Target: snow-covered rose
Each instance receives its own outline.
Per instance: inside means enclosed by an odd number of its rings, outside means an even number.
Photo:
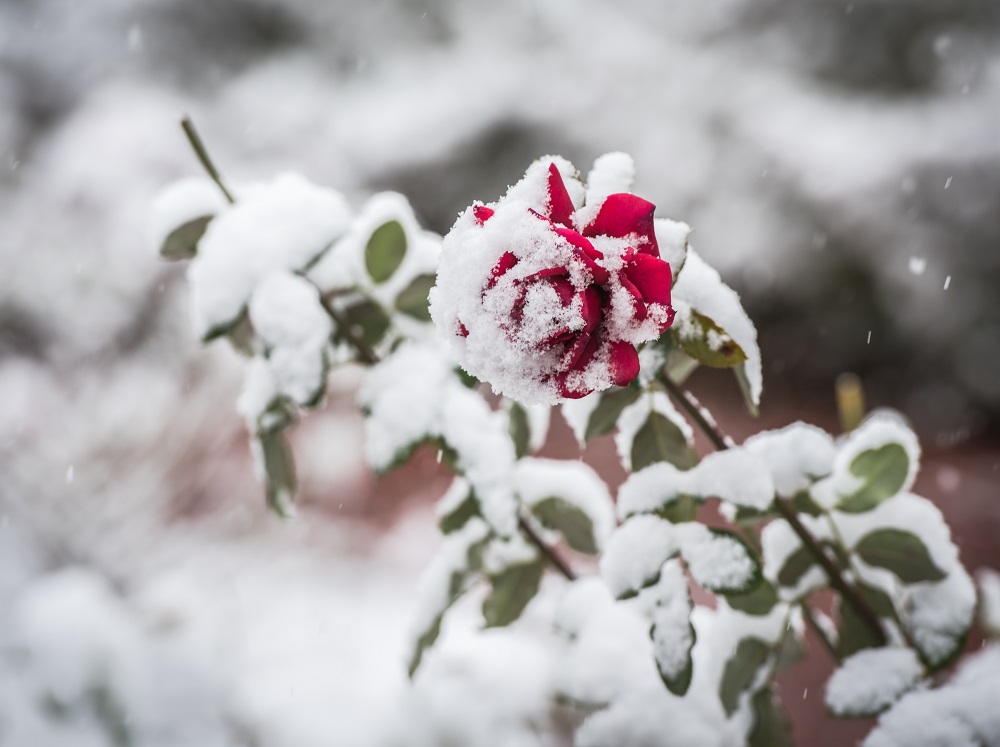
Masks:
[[[568,160],[549,156],[533,163],[523,178],[496,203],[475,204],[464,211],[444,239],[436,286],[430,293],[433,320],[451,342],[459,362],[472,375],[491,384],[495,391],[526,403],[552,404],[562,398],[575,398],[634,380],[640,368],[636,345],[659,337],[673,322],[671,266],[660,258],[654,227],[654,204],[625,191],[608,192],[607,186],[628,187],[632,160],[620,153],[599,159],[586,189]]]

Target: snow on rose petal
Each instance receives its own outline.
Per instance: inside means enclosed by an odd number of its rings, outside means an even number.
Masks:
[[[432,317],[451,345],[458,363],[474,376],[492,385],[495,391],[527,404],[552,404],[563,398],[576,398],[634,380],[640,368],[636,346],[657,338],[671,323],[670,291],[672,278],[669,265],[660,258],[653,228],[654,204],[627,192],[595,197],[596,204],[580,206],[579,197],[586,192],[571,164],[558,157],[547,157],[529,168],[525,176],[495,203],[477,203],[462,213],[443,241],[437,281],[430,295]]]

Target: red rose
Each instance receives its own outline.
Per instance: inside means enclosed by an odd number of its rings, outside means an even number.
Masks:
[[[580,397],[609,386],[629,384],[640,372],[636,344],[656,338],[671,325],[674,313],[670,305],[671,269],[659,256],[651,203],[625,191],[604,196],[596,204],[577,207],[563,174],[572,168],[559,158],[536,163],[521,182],[494,206],[476,205],[467,210],[445,238],[437,285],[431,296],[434,319],[453,336],[460,362],[474,375],[493,384],[496,390],[523,401],[536,402]],[[484,275],[481,258],[498,255]],[[580,203],[583,186],[570,175]]]

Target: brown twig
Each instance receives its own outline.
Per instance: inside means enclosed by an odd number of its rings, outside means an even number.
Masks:
[[[775,507],[804,545],[823,569],[828,577],[831,585],[855,610],[881,642],[885,641],[885,634],[878,617],[867,603],[860,595],[844,578],[838,567],[829,557],[816,539],[802,523],[794,509],[781,497],[775,495],[774,502]],[[704,433],[718,451],[729,449],[726,438],[716,426],[708,421],[684,390],[680,389],[665,373],[661,373],[658,379],[670,395]]]

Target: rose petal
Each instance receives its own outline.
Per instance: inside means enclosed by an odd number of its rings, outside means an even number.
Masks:
[[[517,282],[522,283],[528,283],[542,279],[556,277],[560,277],[569,276],[568,268],[560,266],[560,267],[547,268],[526,276]]]
[[[625,386],[635,379],[640,370],[639,357],[634,346],[624,341],[612,341],[610,345],[610,368],[613,382],[618,386]]]
[[[595,261],[603,258],[603,254],[593,246],[590,241],[571,229],[555,226],[555,232],[570,243],[574,250],[574,256],[582,262],[590,271],[593,282],[602,285],[606,284],[610,278],[609,272]]]
[[[493,288],[501,277],[505,274],[518,263],[518,258],[511,252],[507,250],[500,258],[492,270],[488,284],[488,289]]]
[[[579,399],[592,393],[594,390],[588,387],[582,387],[574,389],[568,386],[566,380],[568,374],[564,373],[558,377],[559,391],[561,397],[569,399]]]
[[[589,333],[593,332],[601,320],[602,316],[602,301],[601,294],[595,286],[591,284],[586,290],[579,294],[581,298],[581,315],[585,321],[584,332]]]
[[[458,324],[457,336],[464,337],[469,337],[469,331],[463,323],[459,321]]]
[[[549,164],[548,195],[549,199],[548,216],[553,222],[566,225],[570,225],[572,215],[575,210],[572,200],[565,186],[562,176],[554,162]]]
[[[614,193],[606,198],[593,221],[583,230],[583,234],[588,237],[601,235],[622,238],[635,234],[639,236],[640,242],[636,248],[641,252],[649,253],[655,256],[659,255],[653,221],[655,205],[630,193]]]
[[[481,227],[488,219],[494,215],[494,210],[484,205],[475,205],[473,209],[474,218]]]
[[[634,318],[638,321],[642,321],[647,317],[648,312],[640,291],[631,282],[623,271],[619,273],[619,280],[622,286],[630,295],[630,299],[632,303]]]
[[[556,292],[563,307],[568,306],[576,294],[574,286],[567,276],[557,277],[548,278],[547,282]]]
[[[584,332],[579,334],[576,340],[569,349],[564,360],[564,365],[568,371],[582,371],[587,367],[597,353],[601,343],[599,335]]]
[[[547,348],[557,344],[563,343],[568,341],[578,334],[578,333],[567,328],[563,328],[540,342],[538,347]]]
[[[624,274],[641,295],[642,299],[647,303],[657,303],[669,305],[671,301],[671,295],[672,275],[670,265],[666,262],[649,254],[637,253],[626,263],[623,270]]]

